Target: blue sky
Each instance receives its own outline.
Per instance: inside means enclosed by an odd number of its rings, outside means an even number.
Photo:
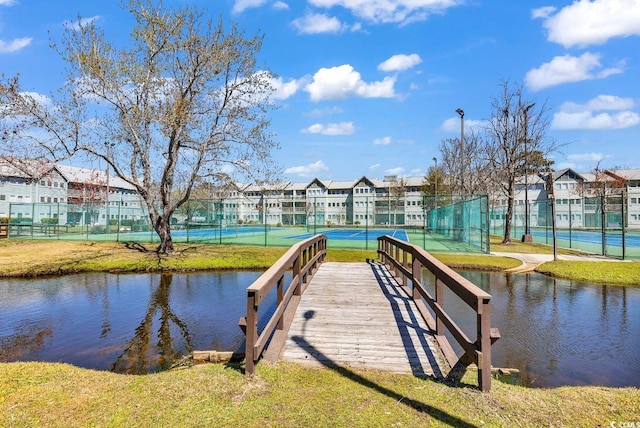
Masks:
[[[424,176],[443,139],[459,137],[460,121],[455,109],[464,109],[466,129],[479,128],[491,115],[491,98],[499,96],[501,80],[524,85],[526,99],[548,107],[551,124],[548,134],[566,146],[553,155],[557,169],[568,167],[587,173],[600,161],[601,167],[640,168],[640,0],[553,1],[474,0],[164,0],[165,5],[196,4],[213,16],[238,23],[249,37],[259,30],[265,36],[259,63],[277,75],[275,99],[281,108],[271,113],[271,127],[281,148],[272,154],[288,180],[306,182],[314,178],[349,181],[363,176],[379,179],[386,175]],[[20,73],[24,90],[49,94],[64,83],[64,64],[49,46],[50,38],[59,40],[64,24],[82,17],[94,20],[113,42],[126,43],[132,23],[129,15],[118,7],[117,0],[0,0],[0,71],[8,76]]]

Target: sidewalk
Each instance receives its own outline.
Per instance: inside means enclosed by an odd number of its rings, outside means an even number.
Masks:
[[[537,254],[519,253],[497,252],[491,252],[492,255],[513,258],[521,261],[522,265],[506,270],[506,272],[515,273],[531,272],[538,266],[543,263],[554,260],[553,254]],[[557,260],[588,261],[620,262],[621,260],[609,258],[609,257],[598,255],[558,255]]]

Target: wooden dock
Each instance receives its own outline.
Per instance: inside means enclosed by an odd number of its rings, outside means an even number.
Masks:
[[[399,373],[410,373],[422,377],[429,376],[444,377],[449,372],[449,367],[427,325],[411,300],[400,288],[394,279],[383,265],[376,263],[339,263],[325,262],[319,268],[301,299],[289,330],[285,346],[279,358],[283,360],[318,366],[371,368]]]

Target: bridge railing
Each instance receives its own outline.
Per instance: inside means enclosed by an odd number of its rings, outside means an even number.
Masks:
[[[491,344],[500,338],[498,330],[490,328],[491,318],[490,295],[445,265],[423,249],[415,245],[388,236],[378,237],[378,253],[381,260],[392,271],[400,285],[404,288],[414,301],[422,316],[433,331],[446,359],[452,368],[452,373],[463,373],[470,364],[475,363],[478,369],[478,382],[481,390],[489,392],[491,385]],[[476,340],[470,339],[446,312],[444,302],[444,290],[445,286],[476,312]],[[435,296],[432,296],[422,283],[422,268],[429,270],[435,277]],[[458,357],[445,336],[445,328],[462,348],[464,352],[462,356]],[[435,321],[424,303],[426,302],[435,315]]]
[[[302,294],[307,287],[319,265],[323,262],[326,255],[327,239],[324,235],[317,235],[294,245],[273,265],[252,284],[247,289],[247,316],[241,318],[239,324],[246,336],[245,371],[247,375],[253,375],[255,368],[255,364],[262,357],[271,362],[276,362],[280,351],[286,340],[286,335]],[[262,313],[271,308],[265,308],[263,304],[267,297],[275,288],[277,308],[260,333],[258,329],[258,321]],[[285,276],[290,270],[292,274],[291,282],[285,286]]]

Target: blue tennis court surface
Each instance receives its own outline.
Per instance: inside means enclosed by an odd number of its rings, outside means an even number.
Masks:
[[[398,239],[409,242],[408,236],[405,230],[379,229],[330,229],[316,232],[321,233],[326,236],[330,240],[350,240],[355,241],[376,240],[379,236],[389,235]],[[304,240],[311,237],[315,234],[311,231],[310,233],[300,234],[286,237],[288,239]]]

